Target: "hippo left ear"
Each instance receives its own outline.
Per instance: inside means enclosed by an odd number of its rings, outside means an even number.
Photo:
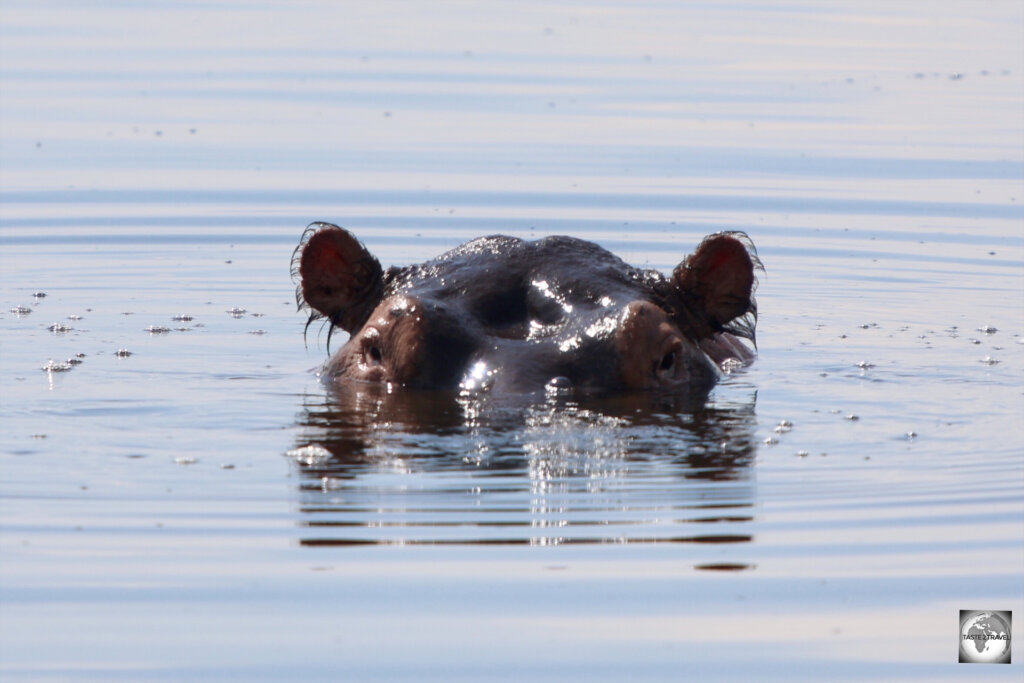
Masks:
[[[292,262],[292,277],[297,280],[296,299],[299,308],[311,308],[311,314],[307,326],[314,320],[323,317],[351,334],[360,329],[383,296],[383,272],[379,262],[351,233],[333,224],[317,222],[309,225],[293,255]]]
[[[712,235],[705,238],[696,251],[675,268],[672,275],[673,288],[682,301],[684,310],[680,312],[682,327],[687,328],[699,339],[707,338],[724,331],[749,339],[756,344],[755,333],[757,307],[753,295],[756,286],[755,269],[763,270],[752,243],[744,233],[732,232]]]

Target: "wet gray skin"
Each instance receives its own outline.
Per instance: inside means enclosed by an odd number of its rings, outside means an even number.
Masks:
[[[323,377],[330,383],[369,382],[398,386],[502,392],[567,391],[572,389],[629,390],[664,389],[707,391],[714,383],[725,365],[750,362],[754,355],[740,337],[753,341],[756,314],[754,270],[760,267],[751,243],[741,232],[710,235],[668,275],[632,267],[595,243],[559,236],[530,241],[500,235],[475,239],[425,263],[384,271],[375,257],[348,231],[326,222],[309,226],[292,259],[299,306],[310,308],[310,322],[321,318],[349,333],[349,339],[324,367]]]

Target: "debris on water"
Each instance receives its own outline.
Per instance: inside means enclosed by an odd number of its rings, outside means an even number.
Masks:
[[[41,369],[48,372],[63,372],[70,371],[73,366],[68,363],[58,363],[51,359]]]
[[[785,433],[791,431],[793,423],[787,420],[783,419],[778,424],[773,431],[777,433]]]
[[[115,356],[119,358],[126,358],[132,356],[133,352],[127,349],[121,348],[116,351]]]
[[[860,419],[858,415],[851,413],[844,416],[844,420],[845,419],[849,421],[857,421]]]
[[[738,359],[734,358],[728,358],[721,365],[721,369],[724,374],[728,375],[744,367],[744,363]]]
[[[986,325],[977,329],[979,331],[986,334],[993,334],[998,331],[996,327],[990,325]]]
[[[22,305],[18,305],[10,309],[10,312],[20,316],[31,314],[33,309]]]
[[[46,293],[41,291],[37,291],[37,292],[32,293],[32,297],[39,299],[40,298],[44,298],[48,295]]]
[[[77,358],[82,358],[86,357],[86,354],[81,352],[79,352],[75,354],[76,359]]]
[[[71,366],[79,365],[83,363],[82,359],[78,357],[72,357],[67,360],[66,363]]]
[[[800,450],[796,452],[797,457],[803,458],[808,456],[809,452],[806,450]]]
[[[72,321],[78,321],[82,319],[82,316],[76,314],[72,314],[67,316],[67,320],[68,319]]]
[[[258,330],[253,330],[249,331],[249,334],[258,335],[262,335],[266,334],[266,331],[261,329],[256,329]]]
[[[196,457],[190,456],[179,456],[174,459],[174,463],[180,465],[190,465],[194,464],[198,461]]]
[[[193,316],[186,314],[180,314],[172,316],[171,320],[177,322],[188,322],[193,320]]]
[[[329,450],[322,446],[317,444],[311,444],[306,446],[288,450],[285,455],[304,465],[313,466],[322,463],[330,458],[331,454]]]
[[[905,436],[907,440],[913,440],[919,435],[914,431],[909,431],[905,433]]]
[[[246,309],[236,307],[227,310],[226,312],[233,316],[237,318],[243,316],[247,312]]]
[[[988,356],[983,359],[979,362],[989,366],[993,366],[1001,362],[1000,361],[989,356]]]
[[[235,464],[225,463],[221,465],[221,469],[226,470],[231,470],[235,468]]]
[[[254,317],[264,317],[265,315],[264,313],[258,312],[254,312],[250,314],[250,315]]]
[[[149,333],[152,334],[165,334],[171,331],[169,327],[163,326],[151,325],[144,329]]]
[[[328,477],[326,476],[321,479],[321,487],[323,491],[332,491],[341,489],[344,485],[344,480],[336,477]]]
[[[763,439],[763,443],[768,446],[772,446],[778,444],[779,442],[777,438],[770,436]]]
[[[982,343],[981,340],[973,338],[972,337],[969,341],[973,344],[975,345],[979,345]]]
[[[46,329],[54,333],[65,333],[73,330],[75,328],[59,323],[54,323]]]
[[[876,367],[875,364],[861,360],[855,366],[863,370],[867,370]]]

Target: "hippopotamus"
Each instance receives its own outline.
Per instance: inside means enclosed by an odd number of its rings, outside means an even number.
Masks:
[[[752,360],[755,353],[741,338],[756,346],[755,270],[762,269],[752,243],[744,233],[726,232],[710,235],[667,276],[655,270],[635,268],[595,243],[567,236],[552,236],[532,241],[501,235],[476,238],[424,263],[386,269],[351,232],[332,224],[317,222],[309,225],[292,257],[292,273],[297,282],[296,302],[311,312],[306,328],[316,319],[329,322],[328,345],[335,326],[348,333],[348,340],[327,362],[320,375],[328,384],[367,382],[400,387],[499,392],[598,390],[709,390],[723,371]]]

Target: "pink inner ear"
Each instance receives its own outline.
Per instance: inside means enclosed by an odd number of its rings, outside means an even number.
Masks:
[[[321,228],[309,238],[302,251],[299,268],[303,298],[307,304],[336,324],[350,332],[361,324],[368,306],[371,310],[380,296],[382,273],[378,262],[349,232],[335,226]]]
[[[300,269],[300,273],[304,280],[308,277],[314,280],[350,269],[352,264],[365,252],[352,236],[340,229],[324,229],[313,235],[306,244],[303,251]]]
[[[685,295],[699,310],[693,312],[706,318],[715,329],[748,312],[751,304],[750,300],[754,280],[753,263],[745,246],[735,237],[725,234],[708,237],[674,274],[676,285],[682,289]]]
[[[351,252],[354,241],[343,231],[335,229],[325,229],[313,235],[306,244],[302,254],[299,273],[301,277],[304,297],[308,304],[329,317],[345,306],[353,291],[351,265],[353,260]],[[356,242],[354,247],[359,248]]]

